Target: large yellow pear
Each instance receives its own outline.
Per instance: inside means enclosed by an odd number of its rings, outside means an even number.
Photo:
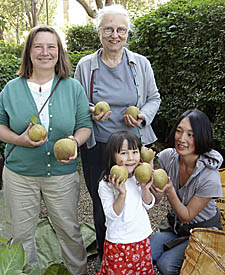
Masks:
[[[116,180],[121,176],[120,182],[124,181],[122,180],[127,180],[128,176],[128,171],[126,167],[124,166],[114,165],[110,170],[110,176],[112,177],[114,174],[116,178]]]
[[[95,115],[99,115],[102,111],[105,115],[105,113],[110,111],[110,107],[108,103],[104,101],[101,101],[99,102],[95,105],[94,112]]]
[[[148,148],[144,146],[142,146],[141,149],[141,160],[142,162],[146,162],[148,163],[153,159],[154,155],[154,153],[152,149],[150,148]]]
[[[136,120],[138,120],[138,114],[140,114],[140,111],[138,107],[134,106],[130,106],[126,109],[125,114],[129,114],[130,115]]]
[[[68,138],[64,138],[57,141],[54,146],[54,154],[57,160],[68,160],[70,157],[74,156],[76,148],[76,145],[74,141]]]
[[[135,178],[136,178],[138,182],[145,183],[149,182],[151,178],[152,174],[152,166],[148,163],[144,162],[142,163],[136,168],[134,172]]]
[[[47,134],[47,131],[46,130],[42,125],[38,124],[34,124],[29,130],[28,134],[31,140],[37,142],[45,139]]]
[[[161,189],[165,188],[164,187],[168,182],[168,176],[165,170],[164,170],[160,168],[161,169],[158,169],[154,170],[154,178],[153,183],[157,188]]]

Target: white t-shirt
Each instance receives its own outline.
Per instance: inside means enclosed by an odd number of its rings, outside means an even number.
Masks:
[[[50,94],[53,81],[53,79],[42,85],[40,85],[36,83],[28,81],[27,82],[30,89],[32,95],[36,104],[38,111],[39,113],[39,111],[44,104]],[[49,123],[49,119],[48,104],[46,104],[40,115],[40,119],[42,124],[47,131],[48,131]],[[32,115],[36,115],[38,114],[34,114]],[[41,88],[41,93],[40,91]]]
[[[142,193],[140,185],[137,184],[135,177],[127,179],[126,184],[127,193],[126,194],[125,204],[123,210],[119,216],[116,214],[113,208],[113,204],[119,193],[118,192],[111,183],[109,183],[103,180],[99,182],[99,190],[98,190],[101,200],[106,218],[106,240],[107,240],[113,243],[132,243],[141,241],[148,237],[152,232],[150,220],[148,214],[146,210],[152,208],[155,202],[154,196],[152,196],[152,202],[149,206],[145,204],[142,199]]]

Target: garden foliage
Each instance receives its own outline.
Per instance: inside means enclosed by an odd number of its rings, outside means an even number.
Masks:
[[[55,275],[59,274],[72,275],[63,264],[50,264],[47,268],[39,269],[35,269],[34,270],[32,266],[27,266],[26,263],[26,252],[25,252],[23,247],[22,242],[19,242],[11,245],[9,241],[5,239],[0,236],[0,274],[3,275],[21,275],[26,273],[25,270],[30,270],[29,274],[32,275]]]
[[[15,43],[11,42],[5,42],[1,40],[0,41],[0,54],[6,53],[8,54],[12,54],[18,57],[21,57],[22,51],[24,45],[23,44],[19,45]]]
[[[15,54],[3,53],[1,54],[0,55],[0,91],[3,89],[7,82],[11,80],[16,77],[17,77],[17,75],[16,73],[21,63],[21,58],[16,56]],[[0,51],[1,53],[1,49]]]
[[[224,61],[225,59],[225,1],[221,0],[207,0],[203,1],[179,0],[172,0],[155,11],[135,20],[135,31],[130,39],[129,46],[130,49],[147,57],[151,62],[154,72],[162,101],[159,111],[154,121],[153,125],[159,139],[164,142],[168,134],[169,130],[178,116],[188,109],[193,108],[198,108],[207,113],[212,123],[214,131],[214,137],[217,142],[218,147],[225,149],[225,69]]]
[[[76,67],[77,64],[81,58],[85,56],[94,52],[96,50],[88,50],[84,51],[80,51],[82,52],[76,51],[71,51],[73,52],[68,51],[67,54],[70,61],[72,65],[73,74],[74,74]]]
[[[88,24],[90,25],[82,26],[73,26],[67,29],[66,34],[66,38],[67,50],[70,52],[77,51],[96,50],[101,47],[100,41],[98,37],[97,31],[94,25],[92,24]]]

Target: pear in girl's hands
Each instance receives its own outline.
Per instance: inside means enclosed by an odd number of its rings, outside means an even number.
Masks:
[[[116,180],[121,176],[120,181],[121,183],[123,180],[127,180],[128,176],[128,171],[126,167],[124,166],[114,165],[110,170],[110,175],[112,178],[115,174]]]
[[[146,162],[149,163],[154,157],[154,153],[152,149],[150,148],[148,148],[144,146],[142,146],[141,149],[141,160],[142,162]]]
[[[138,182],[145,183],[149,182],[152,176],[152,166],[148,163],[144,162],[142,163],[136,168],[134,172],[135,178],[136,178]]]

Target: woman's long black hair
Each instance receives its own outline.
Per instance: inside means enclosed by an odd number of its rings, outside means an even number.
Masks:
[[[194,134],[195,148],[195,153],[199,155],[203,154],[210,151],[212,148],[213,141],[212,138],[212,130],[210,121],[207,115],[201,111],[197,109],[192,109],[194,110],[188,110],[186,111],[180,116],[170,132],[169,139],[170,146],[173,147],[175,146],[175,139],[174,141],[176,129],[183,118],[189,118],[192,129]]]

